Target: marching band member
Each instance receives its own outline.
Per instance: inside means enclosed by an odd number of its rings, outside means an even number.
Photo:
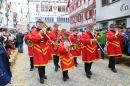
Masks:
[[[59,31],[58,28],[59,24],[55,23],[54,23],[53,27],[54,27],[53,31],[51,32],[50,37],[52,41],[53,47],[52,56],[53,54],[53,59],[55,67],[55,71],[58,71],[58,68],[60,68],[59,63],[58,65],[59,61],[59,58],[57,49],[59,42],[59,38],[61,37],[60,33],[60,29]]]
[[[123,34],[125,34],[121,31],[123,30],[121,26],[119,25],[115,25],[115,28],[118,29],[119,33],[119,37],[118,35],[119,39],[119,40],[121,48],[121,53],[123,49]],[[119,64],[120,62],[121,57],[122,59],[122,55],[118,56],[116,58],[116,64]]]
[[[91,71],[91,67],[93,62],[100,59],[100,58],[97,45],[97,43],[96,45],[97,39],[94,39],[92,33],[93,29],[92,25],[88,25],[86,29],[86,32],[83,33],[81,39],[81,43],[83,44],[82,49],[82,60],[84,63],[86,75],[88,78],[91,78],[92,72]]]
[[[33,71],[34,70],[33,59],[33,44],[29,46],[28,47],[28,54],[30,58],[30,71]],[[36,28],[34,25],[31,29],[31,30],[28,34],[24,36],[25,43],[27,44],[27,41],[29,41],[29,36],[31,36],[31,31],[35,30]]]
[[[37,27],[35,31],[34,29],[31,34],[30,39],[33,43],[33,54],[34,58],[33,56],[34,60],[34,66],[38,68],[39,77],[40,79],[40,83],[44,84],[42,83],[44,83],[44,79],[48,79],[47,78],[45,75],[45,68],[48,62],[48,53],[49,55],[48,49],[49,47],[47,43],[49,39],[48,38],[46,35],[46,33],[42,30],[42,26],[44,22],[40,21],[37,21],[36,24]]]
[[[118,71],[115,69],[115,57],[120,56],[122,55],[121,48],[120,44],[119,37],[120,36],[118,31],[116,30],[114,25],[112,23],[110,26],[110,31],[108,31],[106,36],[107,44],[106,42],[107,46],[107,53],[110,58],[109,57],[109,62],[108,67],[112,69],[111,70],[115,73]]]
[[[73,34],[71,34],[69,38],[70,38],[70,42],[73,43],[71,44],[77,46],[77,48],[71,51],[72,55],[74,59],[75,66],[77,67],[78,63],[77,62],[77,57],[80,57],[81,55],[81,50],[79,41],[80,37],[78,34],[78,29],[73,29]]]
[[[69,37],[68,34],[64,34],[62,38],[62,42],[60,44],[58,48],[60,59],[61,66],[63,73],[62,71],[63,75],[63,81],[67,81],[68,78],[69,80],[68,71],[69,70],[71,69],[74,68],[74,63],[71,53],[70,54],[71,50],[68,48],[70,45],[70,43],[68,37]]]

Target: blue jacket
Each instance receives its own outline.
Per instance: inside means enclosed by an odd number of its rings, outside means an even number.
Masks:
[[[12,75],[10,71],[10,66],[9,68],[10,64],[9,61],[9,57],[6,50],[4,48],[2,44],[0,42],[0,86],[4,86],[10,82]]]

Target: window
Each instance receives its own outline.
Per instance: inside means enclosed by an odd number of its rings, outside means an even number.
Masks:
[[[104,23],[102,23],[102,27],[104,28],[108,28],[108,23],[106,22]]]
[[[62,6],[62,12],[66,12],[66,6]]]
[[[37,3],[36,8],[36,12],[38,12],[39,8],[38,10],[39,6]]]
[[[61,12],[61,6],[58,6],[58,12]]]
[[[44,9],[44,5],[41,6],[41,10],[43,13]]]
[[[108,5],[114,3],[118,1],[121,1],[119,0],[102,0],[102,6]]]
[[[107,2],[107,0],[102,0],[102,6],[109,4]]]
[[[52,10],[52,6],[49,6],[49,10],[51,13]]]
[[[80,22],[81,20],[81,14],[79,14],[78,19]]]
[[[74,6],[74,11],[76,8],[76,3]]]
[[[44,11],[48,11],[48,6],[46,4],[44,7]]]
[[[80,1],[81,0],[78,0],[78,7],[80,7],[80,3],[81,5]]]

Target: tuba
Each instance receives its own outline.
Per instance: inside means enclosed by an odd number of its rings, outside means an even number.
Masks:
[[[28,47],[32,47],[32,41],[31,40],[28,40],[24,42],[26,43]]]

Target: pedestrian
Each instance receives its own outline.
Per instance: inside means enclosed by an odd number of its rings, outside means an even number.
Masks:
[[[117,71],[115,67],[115,62],[116,64],[115,57],[118,57],[122,55],[120,41],[119,42],[120,35],[118,29],[116,29],[114,24],[111,24],[110,26],[110,30],[108,31],[106,36],[107,44],[107,54],[109,57],[109,62],[108,67],[111,68],[111,72],[112,70],[115,74]]]
[[[3,44],[3,42],[4,38],[2,37],[0,37],[0,86],[4,86],[8,84],[11,80],[12,75],[10,69],[9,56],[7,53],[7,52],[4,47]]]
[[[20,29],[18,33],[16,36],[17,41],[18,45],[18,49],[19,53],[23,53],[23,43],[24,33],[23,35]]]
[[[101,59],[104,59],[104,53],[101,49],[102,47],[103,51],[106,44],[106,34],[103,28],[100,33],[101,33],[100,40],[99,38],[99,43],[101,47],[100,49],[101,53]]]
[[[95,34],[92,34],[93,30],[93,26],[89,24],[86,29],[86,30],[82,35],[81,39],[82,47],[82,61],[84,62],[84,66],[87,78],[91,78],[92,72],[91,71],[92,63],[95,61],[100,59],[99,52],[98,53],[97,39],[96,39],[92,36]]]

